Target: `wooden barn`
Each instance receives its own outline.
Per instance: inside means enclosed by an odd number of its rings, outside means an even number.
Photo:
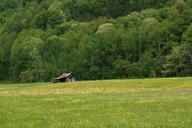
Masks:
[[[73,74],[71,73],[64,73],[62,74],[58,77],[53,79],[54,82],[74,82],[75,80],[75,78]]]

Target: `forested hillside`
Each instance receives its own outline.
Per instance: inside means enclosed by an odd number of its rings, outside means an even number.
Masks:
[[[21,82],[49,81],[54,77],[63,72],[73,72],[79,80],[100,79],[148,77],[183,76],[192,76],[192,0],[0,0],[0,80],[9,80]]]

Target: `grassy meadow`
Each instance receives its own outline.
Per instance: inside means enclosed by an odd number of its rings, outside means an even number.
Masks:
[[[167,78],[165,79],[146,79],[124,80],[89,81],[85,82],[63,83],[56,84],[50,83],[20,84],[0,84],[0,128],[192,128],[192,78]]]

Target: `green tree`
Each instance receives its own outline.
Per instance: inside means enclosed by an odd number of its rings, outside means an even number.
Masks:
[[[31,82],[39,80],[41,80],[42,68],[42,58],[40,52],[42,46],[44,42],[43,41],[38,34],[42,34],[35,30],[30,30],[32,31],[24,31],[22,32],[14,43],[11,50],[11,73],[14,80],[26,81]],[[29,77],[23,77],[25,76],[31,76]],[[38,32],[39,33],[34,33],[34,32]],[[33,70],[33,73],[30,71]],[[32,74],[27,74],[30,73]],[[24,74],[26,75],[23,75]]]

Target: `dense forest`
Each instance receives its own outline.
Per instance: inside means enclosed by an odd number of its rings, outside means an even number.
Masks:
[[[73,72],[78,80],[110,79],[117,78],[130,78],[161,77],[192,76],[192,0],[0,0],[0,81],[7,80],[18,82],[50,81],[54,77],[64,72]]]

